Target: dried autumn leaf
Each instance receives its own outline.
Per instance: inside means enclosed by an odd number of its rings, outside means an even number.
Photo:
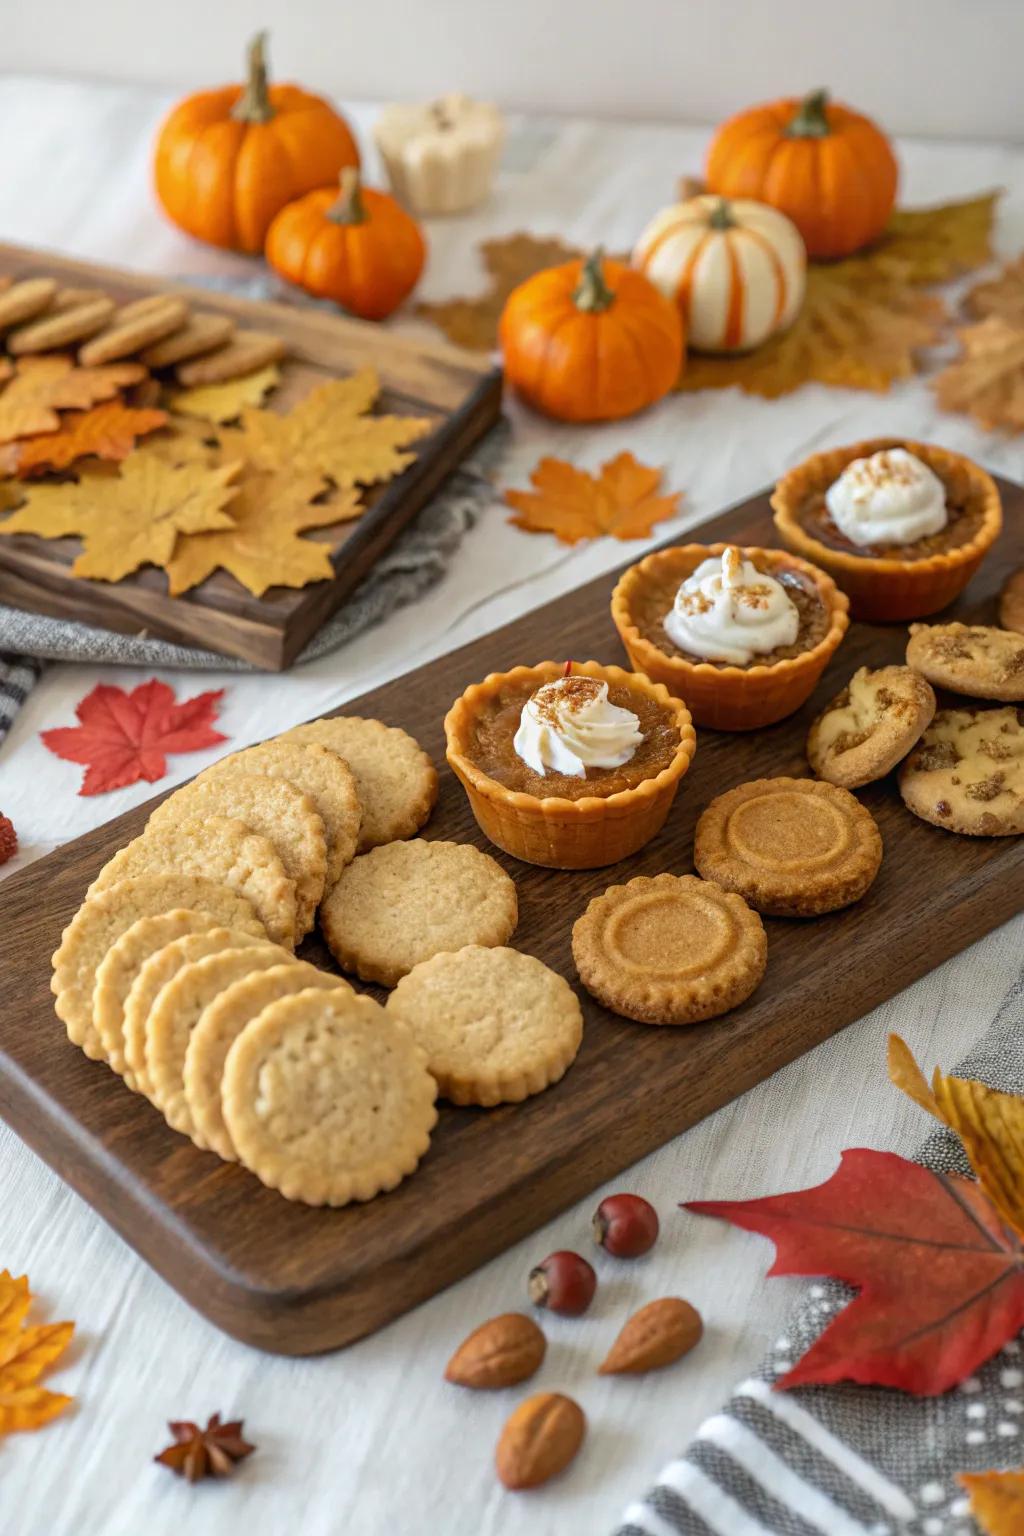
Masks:
[[[167,464],[201,463],[209,467],[214,467],[233,458],[240,459],[243,454],[223,455],[220,450],[221,445],[214,429],[209,422],[170,413],[163,429],[146,438],[146,442],[136,450],[137,454],[158,459]]]
[[[990,1471],[976,1474],[964,1473],[958,1475],[958,1481],[969,1496],[971,1514],[986,1536],[1019,1536],[1024,1527],[1024,1471]]]
[[[656,523],[676,515],[682,493],[657,495],[663,471],[643,465],[626,451],[603,465],[596,476],[552,456],[541,459],[530,476],[534,491],[505,490],[504,500],[519,513],[508,522],[530,532],[551,532],[568,545],[605,534],[624,540],[647,537]]]
[[[280,371],[276,364],[271,364],[255,372],[220,384],[200,386],[174,394],[171,403],[174,410],[188,416],[198,417],[213,423],[224,423],[237,419],[245,406],[259,406],[280,381]]]
[[[217,569],[225,569],[258,598],[273,585],[297,588],[334,576],[328,545],[300,538],[301,532],[358,518],[363,508],[357,491],[339,492],[323,503],[313,500],[324,490],[326,482],[318,475],[299,476],[250,473],[242,480],[239,494],[230,507],[234,522],[230,530],[182,536],[167,567],[170,594],[174,597],[195,587]]]
[[[72,1400],[67,1394],[55,1393],[38,1385],[39,1377],[62,1355],[75,1331],[73,1322],[26,1326],[25,1319],[32,1300],[26,1276],[16,1278],[5,1270],[0,1273],[0,1434],[38,1428],[60,1413]]]
[[[968,314],[977,319],[982,319],[995,316],[1017,327],[1024,327],[1024,254],[1014,261],[1007,263],[995,277],[981,282],[969,290],[963,300],[963,307]]]
[[[521,232],[481,243],[480,252],[489,281],[488,288],[477,298],[459,298],[438,302],[421,302],[416,305],[416,313],[437,325],[453,344],[470,350],[487,351],[497,346],[498,322],[506,300],[515,287],[542,270],[578,258],[583,252],[557,238],[540,238]]]
[[[960,1138],[972,1168],[993,1205],[1005,1221],[1018,1233],[1024,1235],[1024,1098],[995,1090],[978,1081],[945,1076],[936,1070],[933,1087],[941,1117]]]
[[[908,282],[918,284],[938,284],[983,265],[992,259],[991,239],[1000,191],[994,191],[965,200],[926,208],[895,210],[881,239],[865,259],[881,270],[898,265],[899,274]]]
[[[154,783],[167,774],[167,756],[210,748],[228,739],[213,727],[224,690],[208,691],[179,703],[169,685],[154,678],[127,692],[113,685],[98,684],[75,708],[79,726],[49,729],[40,734],[45,747],[61,759],[87,767],[78,794],[88,796],[123,787],[141,780]],[[3,1325],[2,1296],[0,1292],[0,1329]]]
[[[887,1052],[887,1069],[891,1082],[927,1112],[938,1119],[944,1120],[935,1096],[909,1048],[899,1035],[889,1033]]]
[[[939,404],[943,410],[971,415],[986,431],[1006,428],[1017,431],[1024,430],[1024,329],[994,315],[956,332],[962,348],[960,357],[946,367],[931,383]]]
[[[122,390],[146,378],[146,370],[135,363],[121,363],[90,368],[76,367],[68,356],[24,357],[18,361],[14,375],[0,393],[0,443],[57,431],[60,425],[59,410],[84,410],[116,395]]]
[[[158,409],[131,409],[115,399],[86,411],[70,413],[64,418],[58,431],[17,442],[9,447],[17,473],[24,476],[39,470],[61,470],[83,457],[90,456],[112,461],[122,461],[133,451],[137,438],[165,426],[167,413]]]
[[[126,459],[117,478],[84,476],[77,482],[29,487],[25,504],[0,525],[0,535],[31,533],[48,539],[79,533],[85,546],[71,567],[72,575],[115,582],[146,564],[165,566],[173,554],[178,535],[232,527],[232,517],[224,510],[236,494],[235,480],[242,466],[236,462],[212,469],[200,464],[170,465],[139,453]]]
[[[286,414],[244,409],[240,430],[229,441],[238,442],[245,458],[256,468],[271,472],[326,476],[341,490],[388,480],[412,462],[413,455],[399,451],[430,432],[435,423],[425,419],[390,415],[366,415],[380,394],[377,372],[369,367],[352,376],[318,386]]]

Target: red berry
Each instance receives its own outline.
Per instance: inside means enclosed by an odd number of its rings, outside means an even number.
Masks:
[[[648,1252],[657,1240],[659,1232],[659,1220],[653,1205],[638,1195],[623,1193],[606,1197],[597,1208],[593,1220],[594,1240],[610,1254],[617,1257],[636,1257]]]
[[[0,813],[0,865],[4,864],[16,854],[18,847],[17,836],[13,825],[9,818]]]
[[[579,1315],[586,1311],[595,1294],[597,1278],[593,1267],[577,1253],[561,1250],[553,1253],[530,1271],[528,1286],[530,1298],[534,1304],[565,1315]]]

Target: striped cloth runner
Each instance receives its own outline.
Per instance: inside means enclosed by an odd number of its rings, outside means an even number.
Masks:
[[[977,1536],[956,1472],[1016,1468],[1024,1464],[1024,1355],[1020,1341],[1011,1341],[977,1373],[940,1398],[918,1398],[896,1391],[847,1385],[772,1391],[772,1385],[805,1351],[854,1292],[834,1281],[814,1283],[759,1372],[738,1386],[722,1410],[704,1423],[686,1453],[668,1465],[647,1497],[627,1508],[615,1536]],[[1024,973],[1004,999],[992,1028],[955,1070],[1005,1091],[1024,1093]],[[969,1172],[959,1141],[942,1129],[928,1138],[917,1160],[936,1171]]]
[[[44,663],[36,659],[0,651],[0,743],[4,739],[20,707],[39,678]]]

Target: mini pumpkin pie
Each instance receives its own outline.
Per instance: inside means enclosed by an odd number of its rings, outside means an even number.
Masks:
[[[756,729],[784,718],[804,704],[848,628],[847,600],[827,575],[787,552],[718,544],[707,546],[693,544],[658,550],[624,572],[613,592],[611,614],[633,666],[686,702],[697,724],[723,730]]]
[[[465,789],[478,824],[493,844],[528,863],[557,868],[592,868],[613,863],[637,851],[661,829],[695,751],[696,740],[688,708],[658,683],[616,667],[590,661],[563,666],[552,661],[491,675],[456,699],[445,720],[448,761]]]
[[[741,896],[758,911],[775,916],[803,917],[823,914],[860,900],[875,879],[882,860],[882,839],[873,817],[846,789],[816,780],[779,777],[746,782],[715,798],[700,817],[695,830],[694,863],[702,876]]]
[[[591,902],[573,927],[572,948],[580,978],[587,990],[614,1013],[641,1022],[660,1025],[685,1025],[716,1017],[743,1002],[757,988],[766,968],[767,942],[762,921],[741,897],[697,877],[662,874],[654,877],[640,876],[622,885],[612,886]]]
[[[814,455],[781,478],[771,499],[777,530],[787,547],[825,569],[849,596],[854,618],[872,621],[908,620],[932,614],[947,606],[963,589],[1002,529],[1001,499],[992,477],[969,459],[937,446],[882,438]]]

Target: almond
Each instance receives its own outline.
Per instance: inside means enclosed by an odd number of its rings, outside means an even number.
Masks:
[[[517,1407],[506,1422],[497,1446],[495,1459],[498,1476],[506,1488],[513,1490],[539,1486],[564,1469],[572,1460],[582,1444],[586,1427],[585,1414],[573,1399],[559,1393],[540,1393],[527,1399]]]
[[[511,1313],[498,1316],[481,1325],[468,1336],[451,1357],[445,1371],[445,1379],[459,1385],[476,1389],[495,1389],[517,1384],[531,1377],[538,1369],[545,1355],[546,1338],[534,1320],[524,1314]]]
[[[677,1298],[664,1298],[647,1304],[627,1320],[599,1370],[599,1374],[641,1373],[671,1364],[689,1352],[700,1340],[704,1328],[700,1315],[687,1301]]]

